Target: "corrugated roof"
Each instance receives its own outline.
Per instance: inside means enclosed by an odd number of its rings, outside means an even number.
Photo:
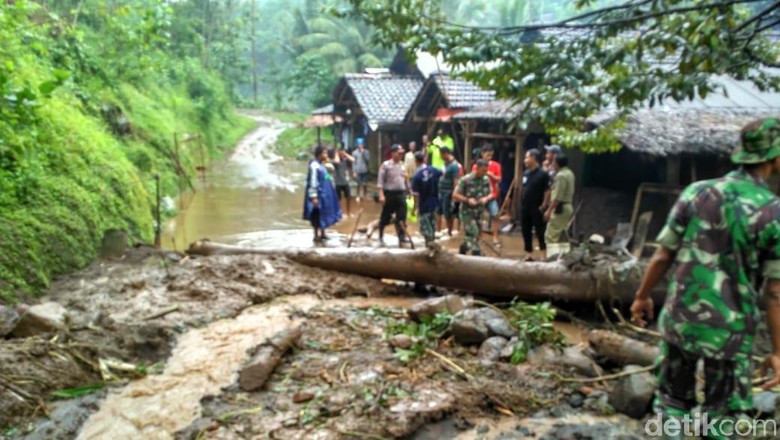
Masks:
[[[452,78],[447,75],[435,74],[432,77],[448,103],[448,108],[453,109],[468,109],[491,102],[495,99],[495,91],[488,90],[484,90],[472,83],[462,79],[456,78]]]
[[[385,124],[402,124],[405,116],[424,84],[420,77],[406,76],[359,74],[346,74],[344,79],[357,100],[370,125],[374,127]]]

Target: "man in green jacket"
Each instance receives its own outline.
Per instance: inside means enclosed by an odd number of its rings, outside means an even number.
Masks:
[[[763,282],[768,326],[774,349],[763,365],[775,372],[764,384],[765,390],[780,385],[780,201],[765,183],[769,177],[780,172],[780,119],[770,118],[749,123],[741,132],[741,146],[730,157],[740,168],[720,178],[697,182],[688,186],[678,198],[657,240],[661,246],[654,254],[631,308],[633,321],[642,326],[653,317],[654,307],[650,293],[672,267],[668,294],[659,318],[659,329],[663,336],[658,367],[659,388],[654,405],[656,411],[665,419],[686,420],[691,409],[697,404],[695,391],[697,362],[703,358],[705,383],[702,412],[711,423],[701,435],[711,438],[728,438],[727,430],[740,415],[752,410],[752,353],[755,334],[761,318],[759,291]]]

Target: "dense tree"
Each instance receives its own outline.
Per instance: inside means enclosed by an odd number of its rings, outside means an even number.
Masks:
[[[717,74],[754,82],[760,89],[778,89],[778,78],[765,68],[777,66],[778,46],[768,34],[780,24],[780,2],[749,0],[633,0],[619,3],[578,0],[573,3],[579,13],[535,23],[533,14],[526,17],[526,22],[513,25],[480,25],[458,22],[441,10],[439,3],[422,0],[348,0],[352,8],[346,15],[361,19],[375,28],[378,41],[388,47],[402,44],[413,49],[442,54],[447,62],[464,69],[463,76],[497,92],[500,97],[514,99],[518,106],[518,123],[522,125],[537,118],[567,143],[582,145],[586,149],[617,148],[609,126],[586,135],[581,132],[583,119],[600,110],[611,107],[618,108],[623,116],[641,105],[656,105],[667,100],[686,100],[720,91],[714,79]]]

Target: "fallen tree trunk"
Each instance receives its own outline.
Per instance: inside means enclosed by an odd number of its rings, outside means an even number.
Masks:
[[[609,331],[603,330],[594,330],[589,333],[588,338],[589,343],[598,356],[608,359],[623,366],[628,365],[636,365],[645,366],[652,365],[660,353],[659,345],[653,345]]]
[[[563,300],[584,302],[621,300],[625,303],[630,303],[641,280],[644,266],[638,263],[632,265],[618,264],[601,264],[587,270],[572,270],[560,263],[524,262],[507,259],[458,255],[444,251],[395,249],[353,248],[270,249],[250,248],[221,244],[204,240],[193,243],[186,252],[191,255],[230,255],[253,254],[285,257],[308,266],[377,278],[387,278],[470,291],[494,297],[511,298],[518,297],[524,300]],[[663,298],[663,290],[659,290],[657,298]]]

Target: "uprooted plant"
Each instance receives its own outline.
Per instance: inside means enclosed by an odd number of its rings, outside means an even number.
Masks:
[[[447,312],[441,312],[432,317],[422,317],[421,322],[393,320],[385,329],[385,339],[389,339],[394,336],[402,334],[410,337],[411,341],[409,348],[404,348],[396,347],[395,352],[395,357],[405,364],[425,354],[426,348],[435,347],[439,339],[443,337],[448,330],[453,318],[451,314]]]
[[[556,310],[547,302],[531,304],[514,299],[508,308],[503,311],[512,326],[518,330],[518,339],[514,346],[510,362],[515,365],[526,361],[529,350],[544,344],[560,347],[564,344],[564,336],[552,325],[556,315]]]

